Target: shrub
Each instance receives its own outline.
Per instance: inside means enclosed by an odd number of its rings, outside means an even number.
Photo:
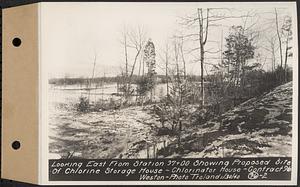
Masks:
[[[84,97],[80,97],[79,100],[79,102],[76,107],[77,109],[77,111],[82,112],[88,112],[90,108],[89,102],[88,98]]]
[[[120,103],[117,101],[112,99],[108,100],[103,100],[101,99],[97,101],[93,109],[93,111],[98,111],[111,110],[115,110],[119,108],[120,108]]]

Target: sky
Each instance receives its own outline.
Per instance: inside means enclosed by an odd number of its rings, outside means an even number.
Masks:
[[[121,43],[122,37],[122,31],[124,28],[131,29],[140,26],[146,31],[147,38],[151,38],[156,48],[157,72],[162,75],[163,71],[160,67],[163,65],[162,55],[166,44],[174,34],[182,31],[186,32],[179,23],[182,17],[195,14],[197,8],[214,7],[221,7],[221,4],[197,3],[105,3],[101,2],[85,3],[72,3],[42,3],[41,10],[41,57],[43,64],[47,64],[48,74],[49,78],[68,77],[91,77],[95,56],[96,56],[95,76],[114,76],[120,74],[121,68],[124,64],[124,48]],[[269,4],[264,3],[256,4],[230,4],[222,3],[224,7],[235,9],[235,14],[243,14],[248,11],[254,9],[258,12],[265,12],[272,11],[276,7],[286,10],[281,7],[292,7],[288,4],[273,3]],[[221,36],[225,37],[228,33],[228,25],[240,25],[243,19],[233,19],[220,22],[222,29],[212,27],[210,31],[209,40],[218,41],[215,43],[207,44],[207,49],[220,47]],[[200,70],[199,64],[193,62],[193,56],[187,55],[186,59],[187,63],[187,71],[191,74],[197,74]],[[132,63],[134,56],[134,51],[129,51],[129,62]],[[207,54],[207,61],[211,61],[208,57],[219,57],[220,53],[215,54]],[[264,13],[264,20],[270,18],[273,14]],[[187,43],[185,47],[186,51],[193,47],[192,44]],[[212,63],[218,63],[219,60],[213,60]],[[248,23],[257,21],[253,19]]]

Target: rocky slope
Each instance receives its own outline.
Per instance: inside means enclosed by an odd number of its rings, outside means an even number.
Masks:
[[[208,136],[211,140],[203,150],[190,152],[183,157],[228,157],[271,156],[291,156],[292,144],[292,81],[283,85],[277,87],[272,91],[257,98],[253,98],[243,103],[235,108],[212,120],[205,124],[204,128],[193,134],[195,136],[198,134],[205,134],[205,132],[215,132],[215,135]]]

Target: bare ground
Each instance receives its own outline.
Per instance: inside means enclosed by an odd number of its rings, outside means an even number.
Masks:
[[[52,110],[50,117],[50,144],[49,146],[51,158],[90,158],[94,159],[101,158],[146,158],[146,146],[155,145],[158,152],[158,157],[192,157],[196,158],[207,157],[218,157],[281,156],[291,156],[292,122],[292,84],[291,82],[276,88],[272,91],[257,98],[250,99],[237,107],[212,120],[201,126],[185,127],[181,135],[181,146],[179,150],[175,137],[166,136],[158,136],[157,131],[158,127],[161,127],[159,120],[150,111],[151,105],[144,107],[138,106],[126,108],[119,110],[84,113],[79,113],[73,110],[72,107],[59,103],[54,103],[55,110]],[[169,142],[166,147],[162,148],[162,141]]]
[[[141,149],[145,149],[145,143],[147,142],[151,144],[165,137],[156,138],[155,126],[159,125],[159,122],[148,111],[150,110],[139,107],[131,107],[125,109],[109,111],[86,113],[77,113],[73,111],[60,113],[54,115],[54,119],[50,119],[51,123],[50,150],[52,155],[60,157],[68,157],[71,153],[72,157],[87,158],[105,158],[136,157],[138,153]]]
[[[215,140],[205,147],[204,151],[196,152],[192,152],[183,156],[188,157],[226,157],[273,156],[291,156],[292,146],[292,83],[290,82],[276,88],[272,91],[259,97],[248,100],[232,110],[225,113],[221,116],[208,122],[208,124],[213,124],[212,128],[216,129],[220,132],[221,136],[214,136]]]

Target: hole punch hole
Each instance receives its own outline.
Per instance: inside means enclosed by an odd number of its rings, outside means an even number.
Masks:
[[[18,150],[21,146],[21,145],[19,141],[15,141],[12,143],[12,147],[14,150]]]
[[[20,46],[22,42],[20,38],[14,38],[12,42],[12,43],[15,47],[19,47]]]

